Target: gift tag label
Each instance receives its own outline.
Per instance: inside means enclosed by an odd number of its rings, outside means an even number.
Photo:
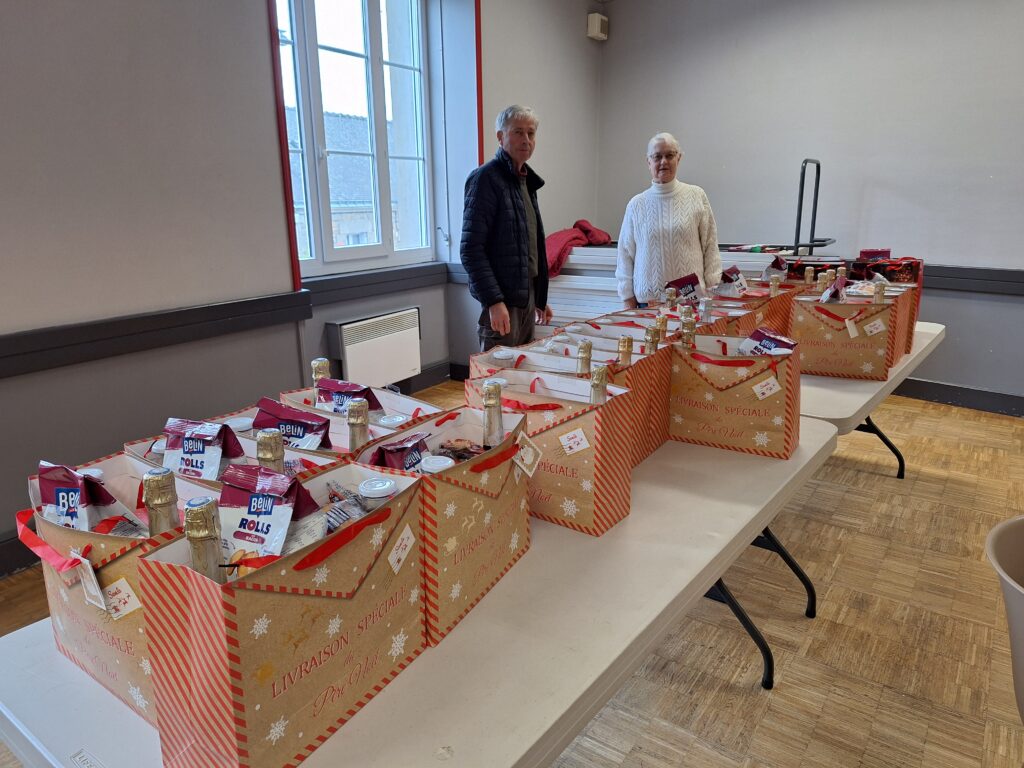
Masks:
[[[578,428],[560,436],[559,439],[567,456],[587,449],[591,447],[582,428]]]
[[[762,400],[775,394],[781,391],[781,386],[774,375],[754,385],[752,388],[758,399]]]
[[[397,575],[400,571],[412,547],[416,540],[410,525],[407,524],[395,544],[388,557],[388,560],[392,568],[393,572]]]
[[[868,336],[872,336],[885,330],[886,327],[883,321],[879,318],[864,326],[863,330]]]
[[[86,603],[91,604],[101,609],[106,610],[103,592],[100,586],[95,572],[90,561],[82,556],[78,550],[72,549],[69,554],[82,560],[76,568],[83,589],[83,593]]]
[[[741,292],[747,291],[748,287],[747,280],[741,271],[736,278],[735,283],[739,288]]]
[[[845,322],[850,338],[858,337],[859,333],[855,320],[852,318],[847,318]]]
[[[123,577],[104,589],[103,593],[107,610],[115,621],[142,607],[143,606],[126,579]]]
[[[525,432],[521,432],[516,442],[520,446],[519,450],[512,461],[525,472],[528,476],[532,477],[541,459],[542,453],[538,446],[527,436]]]

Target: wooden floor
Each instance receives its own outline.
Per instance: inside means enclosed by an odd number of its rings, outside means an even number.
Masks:
[[[901,447],[908,460],[906,480],[895,480],[895,460],[874,435],[855,433],[840,438],[837,452],[777,518],[772,528],[813,578],[819,594],[818,618],[803,617],[804,591],[776,555],[750,547],[727,573],[725,581],[767,637],[776,655],[776,686],[771,692],[760,689],[761,657],[725,606],[704,600],[685,618],[554,764],[554,768],[804,768],[818,767],[953,768],[1020,766],[1024,763],[1024,731],[1014,701],[1006,624],[997,578],[984,558],[984,537],[995,523],[1024,512],[1024,421],[892,396],[874,413],[875,422]],[[34,569],[0,581],[0,634],[47,615],[40,573]],[[448,383],[418,394],[443,406],[461,403],[462,384]],[[20,765],[0,745],[0,768]]]

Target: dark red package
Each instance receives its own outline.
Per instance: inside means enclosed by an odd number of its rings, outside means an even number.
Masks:
[[[704,290],[696,273],[691,274],[678,278],[667,283],[665,287],[673,287],[677,289],[679,301],[685,303],[695,303],[704,296]]]
[[[316,400],[315,407],[320,410],[324,410],[337,413],[346,413],[348,402],[354,398],[362,398],[367,400],[369,412],[383,410],[371,387],[341,380],[322,378],[316,382]]]
[[[425,439],[431,435],[425,432],[415,432],[399,440],[383,444],[377,447],[370,460],[370,465],[406,470],[412,469],[420,463],[422,456],[428,449]]]
[[[101,481],[87,474],[80,473],[64,465],[55,465],[41,460],[38,469],[40,496],[43,517],[59,525],[80,530],[91,530],[101,520],[117,512],[111,511],[111,507],[122,506],[106,489]]]
[[[293,448],[312,450],[332,448],[329,433],[330,422],[327,417],[321,416],[286,405],[270,398],[263,397],[257,402],[258,412],[253,422],[254,429],[280,429],[285,444]]]

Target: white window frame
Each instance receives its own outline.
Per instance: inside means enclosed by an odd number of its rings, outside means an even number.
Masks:
[[[334,247],[331,217],[328,163],[320,87],[319,54],[316,31],[314,0],[290,0],[292,40],[297,87],[297,111],[302,143],[306,212],[312,258],[299,261],[302,277],[314,277],[434,261],[430,126],[427,61],[426,0],[415,0],[419,13],[419,64],[424,168],[423,205],[425,245],[418,248],[395,250],[394,243],[386,114],[380,6],[382,0],[363,0],[365,58],[370,81],[368,106],[371,114],[370,148],[374,161],[375,219],[380,232],[380,243]],[[295,227],[295,215],[290,211],[290,222]]]

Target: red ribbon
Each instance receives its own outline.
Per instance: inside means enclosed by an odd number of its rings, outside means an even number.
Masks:
[[[414,419],[418,417],[421,413],[423,408],[417,407],[413,412],[410,417],[410,419]]]
[[[470,472],[479,473],[495,468],[514,456],[519,450],[519,444],[513,443],[510,447],[491,457],[471,467]]]
[[[722,355],[728,355],[728,345],[726,341],[719,339],[718,342],[720,346]]]
[[[22,543],[42,560],[46,562],[60,574],[78,567],[81,562],[88,562],[83,559],[91,549],[91,543],[82,549],[82,558],[76,557],[64,557],[34,532],[27,524],[34,514],[34,509],[27,509],[17,512],[16,517],[17,536]]]
[[[530,393],[535,394],[538,383],[541,381],[540,377],[534,377],[530,384]]]
[[[849,318],[843,317],[834,313],[820,305],[814,305],[814,309],[818,312],[838,322],[846,323],[847,321],[854,322],[868,310],[865,309],[861,309]]]
[[[282,557],[278,555],[266,555],[268,556],[245,558],[241,559],[226,566],[230,568],[245,567],[255,570],[271,564]]]
[[[517,411],[548,411],[561,409],[564,406],[554,403],[538,403],[532,404],[524,403],[520,401],[508,398],[501,398],[501,405],[506,408]]]
[[[458,418],[458,413],[453,411],[446,414],[436,421],[435,422],[435,426],[440,426],[447,422]]]
[[[569,356],[570,353],[568,347],[564,347],[563,350],[563,355],[565,356]]]
[[[517,358],[513,366],[514,369],[518,369],[522,363],[526,360],[526,354],[520,354]]]
[[[749,367],[755,365],[755,361],[748,359],[736,359],[734,358],[723,360],[712,358],[697,352],[691,352],[690,357],[699,362],[726,367]]]
[[[121,522],[129,522],[127,518],[121,515],[117,515],[115,516],[107,517],[100,521],[93,527],[92,532],[100,534],[108,534]]]
[[[600,330],[601,326],[593,322],[587,321],[587,324],[594,328],[595,329]]]
[[[391,507],[387,506],[357,521],[351,526],[343,529],[334,535],[329,537],[319,546],[313,550],[292,567],[294,571],[302,571],[318,565],[354,539],[369,526],[381,523],[388,519],[391,514]]]

